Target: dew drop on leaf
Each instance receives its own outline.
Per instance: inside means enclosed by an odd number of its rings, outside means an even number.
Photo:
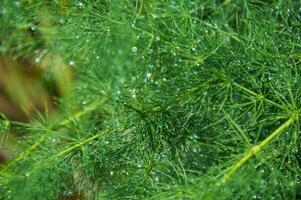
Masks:
[[[36,57],[35,59],[35,63],[40,63],[41,59],[40,57]]]
[[[137,47],[135,46],[133,47],[132,48],[132,52],[135,53],[138,51]]]

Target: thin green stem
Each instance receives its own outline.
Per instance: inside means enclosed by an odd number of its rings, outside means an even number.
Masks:
[[[157,106],[156,106],[152,108],[151,109],[152,112],[156,112],[161,111],[174,103],[175,103],[182,99],[181,98],[186,96],[187,95],[195,92],[201,89],[202,87],[207,85],[220,79],[217,78],[211,78],[213,79],[209,79],[205,82],[200,85],[197,86],[184,91],[179,93],[176,97],[161,105]]]
[[[22,160],[27,156],[31,154],[34,150],[48,138],[44,133],[37,142],[30,146],[30,147],[20,154],[11,162],[7,165],[5,166],[4,171],[8,169],[12,166],[18,162]],[[92,103],[83,110],[78,112],[75,114],[73,119],[78,119],[82,116],[94,110],[105,103],[107,99],[105,98],[102,99],[93,103]],[[68,125],[72,120],[69,119],[65,119],[59,123],[60,127]]]
[[[96,109],[100,106],[104,104],[106,102],[107,98],[102,98],[101,100],[97,101],[96,101],[92,103],[81,111],[80,111],[76,113],[75,114],[71,119],[65,119],[59,123],[60,126],[64,126],[70,123],[72,119],[77,119],[84,115],[85,115]]]
[[[258,94],[255,92],[254,92],[247,88],[235,82],[233,82],[233,85],[245,92],[252,95],[253,96],[258,97],[256,98],[261,99],[281,109],[282,110],[288,110],[285,107],[271,100],[266,98],[265,96]]]
[[[254,146],[249,150],[247,152],[238,162],[233,165],[230,169],[224,176],[225,180],[227,180],[241,167],[249,160],[254,156],[261,152],[262,148],[263,148],[271,142],[274,138],[278,136],[287,128],[297,119],[297,115],[295,112],[289,119],[274,131],[267,137],[257,145]]]
[[[94,140],[103,134],[103,132],[99,132],[99,133],[91,137],[86,139],[87,140],[81,141],[78,143],[66,149],[55,155],[55,157],[59,157],[67,154],[73,151],[73,150],[78,148]]]
[[[45,160],[40,160],[38,163],[44,162],[52,159],[57,158],[61,156],[63,156],[79,148],[96,139],[105,133],[101,132],[100,132],[88,138],[82,141],[81,141],[74,145],[54,155],[50,157],[49,157]],[[1,170],[3,171],[0,171],[0,174],[5,177],[11,176],[11,174],[6,173],[5,175],[5,170]],[[36,165],[30,170],[32,171],[37,168],[38,164],[36,162]]]
[[[46,139],[45,135],[44,135],[42,136],[41,136],[39,140],[28,148],[23,152],[17,156],[14,160],[7,165],[5,166],[4,170],[6,170],[18,162],[24,159],[24,157],[30,154]]]

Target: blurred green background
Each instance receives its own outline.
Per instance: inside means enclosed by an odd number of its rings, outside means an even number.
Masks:
[[[70,89],[72,78],[72,71],[62,60],[58,55],[45,55],[42,61],[36,58],[32,60],[16,60],[4,55],[0,55],[0,109],[1,117],[3,122],[7,121],[11,122],[10,126],[18,125],[18,124],[30,121],[37,113],[46,111],[50,116],[56,112],[56,99],[59,97],[63,97]],[[3,142],[0,149],[0,163],[5,164],[14,153],[14,149],[16,148],[17,141],[22,139],[25,134],[25,129],[19,128],[18,131],[14,131],[15,129],[11,128],[8,133],[1,133]],[[7,135],[4,141],[4,134]]]

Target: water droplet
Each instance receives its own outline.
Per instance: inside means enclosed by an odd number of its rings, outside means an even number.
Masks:
[[[58,140],[55,138],[49,138],[49,139],[52,143],[56,143]]]
[[[73,193],[71,190],[69,191],[64,191],[62,192],[62,196],[67,197],[71,196]]]
[[[135,45],[133,48],[132,46],[132,52],[135,53],[136,53],[138,49],[137,48]]]
[[[62,24],[66,23],[65,22],[65,20],[63,19],[59,19],[59,23]]]
[[[84,8],[84,4],[82,2],[78,2],[77,6],[79,6],[77,7],[81,9]]]
[[[129,173],[127,171],[123,170],[122,173],[128,175]]]
[[[146,82],[151,78],[152,74],[151,73],[147,73],[146,75],[145,82]]]
[[[36,57],[35,60],[36,63],[40,63],[41,59],[40,57]]]

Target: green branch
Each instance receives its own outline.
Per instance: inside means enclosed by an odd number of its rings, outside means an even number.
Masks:
[[[72,119],[65,119],[59,123],[59,127],[62,127],[68,125],[72,120],[73,119],[79,119],[80,117],[89,113],[105,103],[107,99],[105,98],[101,99],[92,103],[83,110],[78,112],[74,115]],[[18,162],[22,160],[27,156],[29,155],[39,146],[48,138],[47,135],[43,134],[37,142],[32,145],[23,152],[20,154],[11,162],[3,168],[3,171],[5,171]]]
[[[55,157],[59,157],[67,154],[73,151],[73,150],[78,148],[94,140],[103,134],[103,132],[99,132],[98,134],[91,136],[93,137],[88,138],[83,141],[81,141],[74,145],[62,151],[54,156]]]
[[[258,94],[255,92],[254,92],[247,88],[235,82],[233,82],[233,85],[240,89],[241,90],[249,94],[250,94],[255,97],[259,99],[260,100],[266,101],[267,102],[281,109],[282,110],[288,110],[285,107],[269,99],[268,99],[264,96],[260,94]]]
[[[227,180],[241,167],[249,160],[254,156],[261,152],[263,148],[271,142],[274,138],[278,136],[296,120],[298,115],[296,114],[298,113],[294,113],[289,119],[274,131],[266,138],[259,144],[254,146],[236,163],[231,167],[230,166],[230,170],[224,175],[224,179]]]

